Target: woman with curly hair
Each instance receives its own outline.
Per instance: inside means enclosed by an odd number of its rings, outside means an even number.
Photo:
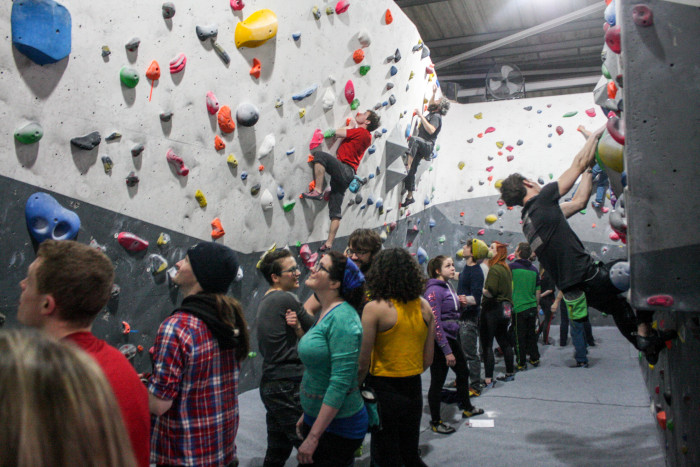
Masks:
[[[490,246],[490,250],[493,254],[492,258],[488,260],[489,269],[484,286],[482,300],[482,318],[480,324],[480,337],[484,356],[485,378],[486,388],[492,388],[494,384],[493,377],[495,363],[493,348],[493,340],[496,339],[503,353],[506,367],[506,377],[498,377],[504,381],[512,381],[514,377],[514,359],[512,343],[508,333],[508,328],[511,320],[512,296],[512,273],[505,261],[508,254],[507,245],[499,242],[493,242]]]
[[[440,255],[428,261],[428,273],[430,277],[424,295],[429,303],[436,322],[436,332],[434,356],[430,369],[431,373],[431,382],[428,395],[431,417],[430,425],[433,432],[444,434],[452,434],[456,429],[441,420],[440,413],[441,395],[449,367],[456,373],[457,395],[463,419],[484,413],[483,409],[474,407],[471,403],[469,395],[469,372],[459,339],[459,322],[461,307],[457,294],[450,282],[455,276],[455,266],[452,258]]]
[[[416,260],[405,250],[398,247],[378,252],[367,275],[366,286],[373,300],[366,305],[362,317],[363,339],[359,362],[359,381],[363,380],[369,371],[366,382],[375,392],[379,407],[382,429],[372,434],[371,445],[372,465],[425,466],[418,452],[419,433],[422,410],[422,392],[421,375],[432,361],[435,329],[433,316],[428,302],[421,297],[425,279]]]

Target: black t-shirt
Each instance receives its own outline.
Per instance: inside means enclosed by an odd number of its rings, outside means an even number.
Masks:
[[[435,142],[441,129],[442,120],[441,115],[437,112],[432,112],[425,118],[435,129],[435,133],[431,134],[425,129],[424,125],[421,124],[419,128],[418,137],[419,137],[429,142]]]
[[[523,231],[540,262],[551,275],[560,290],[565,290],[585,280],[587,271],[592,262],[592,258],[585,250],[582,243],[567,222],[558,202],[560,195],[557,181],[548,184],[542,188],[539,194],[529,200],[524,206],[522,211]]]

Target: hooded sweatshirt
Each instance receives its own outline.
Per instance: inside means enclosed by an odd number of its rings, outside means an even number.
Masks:
[[[442,352],[446,355],[453,353],[447,339],[456,340],[459,332],[460,304],[456,293],[454,289],[449,283],[439,279],[429,279],[425,290],[424,297],[429,303],[436,320],[436,341]]]

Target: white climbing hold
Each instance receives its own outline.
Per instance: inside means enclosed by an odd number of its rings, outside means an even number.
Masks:
[[[269,190],[265,189],[261,196],[260,200],[261,206],[263,210],[269,210],[273,208],[273,204],[274,200],[273,196]]]
[[[275,136],[271,133],[266,136],[263,141],[259,149],[258,153],[258,157],[261,158],[268,156],[271,153],[275,146]]]
[[[335,100],[335,95],[332,90],[331,88],[328,88],[325,93],[323,99],[323,111],[327,111],[333,108]]]
[[[368,31],[364,30],[358,34],[358,39],[362,47],[369,47],[371,43],[371,38]]]

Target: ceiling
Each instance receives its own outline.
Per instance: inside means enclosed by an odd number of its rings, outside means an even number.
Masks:
[[[501,70],[503,64],[516,65],[522,73],[525,83],[523,97],[530,97],[592,91],[601,75],[601,53],[604,42],[603,30],[605,2],[601,0],[394,0],[415,24],[424,42],[428,46],[445,95],[461,102],[475,102],[494,99],[485,92],[486,75],[490,69]]]

